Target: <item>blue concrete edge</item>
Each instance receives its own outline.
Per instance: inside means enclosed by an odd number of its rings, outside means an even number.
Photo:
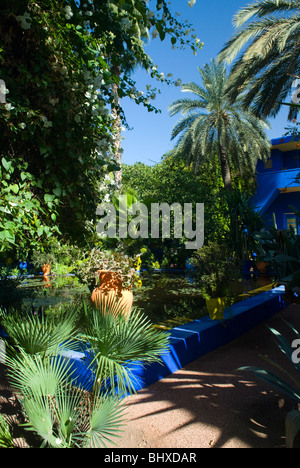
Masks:
[[[161,363],[153,363],[146,365],[138,362],[129,365],[135,381],[134,386],[136,391],[146,387],[164,378],[182,368],[186,365],[200,357],[230,342],[266,320],[284,308],[288,305],[283,299],[284,285],[262,293],[235,304],[225,309],[223,320],[212,320],[207,316],[201,318],[176,327],[170,330],[170,348],[161,358]],[[89,372],[84,361],[85,352],[77,353],[66,350],[62,353],[69,359],[79,383],[86,382],[89,376]]]

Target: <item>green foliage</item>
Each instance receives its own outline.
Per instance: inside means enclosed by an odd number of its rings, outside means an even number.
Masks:
[[[235,189],[231,191],[227,191],[224,195],[227,207],[227,213],[230,221],[229,221],[225,237],[226,242],[238,258],[245,260],[250,258],[253,252],[255,252],[258,246],[258,242],[255,235],[259,231],[264,228],[264,220],[262,214],[253,207],[250,195],[247,194],[238,189]]]
[[[212,242],[210,242],[194,253],[191,259],[191,263],[195,268],[193,275],[200,286],[203,297],[208,299],[214,297],[225,297],[230,291],[230,286],[240,278],[238,260],[234,258],[231,250],[229,250],[227,246]]]
[[[26,429],[37,434],[41,441],[41,447],[60,448],[82,448],[89,447],[93,442],[98,447],[105,446],[105,442],[118,434],[124,418],[120,410],[120,405],[116,398],[109,399],[104,396],[96,395],[92,397],[80,387],[74,385],[74,381],[68,361],[63,357],[43,359],[39,354],[29,355],[21,353],[16,359],[8,358],[8,377],[22,395],[21,403],[27,418]]]
[[[0,203],[5,211],[2,239],[6,237],[2,250],[15,243],[25,249],[46,242],[54,235],[63,234],[78,237],[78,229],[86,233],[86,222],[95,219],[95,205],[98,195],[98,185],[112,159],[97,151],[99,139],[111,138],[111,127],[110,118],[105,111],[105,99],[96,93],[100,76],[91,60],[95,55],[96,40],[83,30],[84,17],[73,26],[67,20],[63,4],[55,0],[37,2],[29,1],[5,2],[2,6],[0,42],[6,45],[1,54],[1,76],[9,92],[6,105],[0,105],[1,147],[1,158],[2,162],[1,183],[5,194]],[[31,20],[25,26],[24,15]],[[12,234],[5,237],[5,230]],[[22,54],[17,53],[18,48],[23,50]]]
[[[196,203],[205,203],[205,209],[204,216],[205,222],[205,235],[206,239],[214,240],[222,238],[227,224],[223,198],[220,192],[222,185],[222,181],[219,170],[215,166],[213,161],[208,162],[207,166],[207,170],[195,175],[192,165],[187,167],[180,155],[175,156],[173,152],[169,152],[163,157],[161,162],[152,166],[148,166],[142,163],[136,163],[130,166],[123,165],[123,176],[122,180],[124,189],[131,187],[136,191],[140,201],[144,203],[148,206],[152,203],[166,203],[171,204],[175,202],[180,203],[182,207],[187,203],[192,203],[195,212]],[[151,239],[151,245],[155,245],[155,240]]]
[[[94,248],[91,251],[83,252],[82,256],[77,266],[75,273],[76,275],[82,283],[87,285],[90,291],[94,289],[98,283],[99,279],[97,273],[100,270],[104,270],[114,272],[122,278],[123,287],[126,289],[130,289],[137,281],[135,270],[136,263],[138,259],[138,256],[134,257],[130,257],[123,252],[115,249],[116,250],[111,251]]]
[[[275,227],[271,226],[268,230],[263,229],[254,235],[258,242],[258,253],[261,258],[270,263],[270,266],[275,275],[276,280],[286,284],[287,290],[291,290],[295,288],[299,289],[300,279],[300,237],[294,234],[293,230],[280,231]]]
[[[1,312],[0,323],[9,335],[6,341],[6,363],[9,382],[17,390],[26,420],[25,428],[37,435],[42,447],[63,448],[79,448],[102,447],[113,440],[119,433],[124,422],[124,412],[120,400],[125,390],[133,390],[133,378],[130,367],[130,362],[142,361],[140,363],[160,362],[161,356],[168,346],[168,336],[164,333],[155,331],[150,322],[138,311],[134,310],[128,318],[122,317],[122,308],[114,316],[112,312],[116,305],[112,303],[107,305],[101,310],[95,310],[85,304],[82,310],[74,308],[57,318],[47,315],[38,315]],[[92,382],[88,374],[79,385],[72,365],[66,357],[72,348],[70,344],[71,339],[76,349],[86,349],[86,366],[91,372]],[[3,441],[9,443],[7,432],[3,425]],[[117,388],[113,383],[116,377]],[[90,351],[92,359],[88,358]]]
[[[29,355],[34,354],[38,354],[43,357],[55,354],[62,343],[65,343],[65,346],[70,346],[77,333],[76,323],[77,317],[73,309],[58,317],[33,314],[29,314],[22,317],[20,311],[10,310],[9,314],[0,310],[0,322],[8,335],[11,343],[18,349]]]
[[[12,435],[11,433],[9,424],[7,420],[4,416],[0,414],[0,448],[12,448],[14,447]]]
[[[107,303],[100,309],[86,308],[84,326],[80,338],[91,347],[91,354],[87,357],[87,361],[92,372],[93,383],[93,393],[98,393],[104,382],[108,385],[113,394],[117,391],[120,397],[128,392],[134,392],[135,377],[132,371],[132,364],[139,360],[145,364],[153,362],[162,362],[160,357],[168,348],[168,335],[164,333],[158,333],[147,318],[137,309],[132,309],[129,319],[122,312],[124,307],[116,306],[120,309],[118,314],[113,314],[109,313],[109,309],[115,308],[114,304]]]
[[[76,246],[69,243],[63,243],[56,240],[53,240],[43,247],[39,246],[39,248],[34,249],[29,258],[35,269],[40,273],[42,264],[51,264],[51,275],[60,275],[72,273],[77,267],[81,259],[83,250]]]
[[[164,0],[157,2],[153,15],[143,0],[118,0],[83,2],[52,0],[5,0],[1,3],[0,28],[0,79],[6,83],[1,89],[0,118],[0,183],[1,187],[0,208],[0,252],[19,248],[23,255],[33,248],[47,244],[52,237],[69,238],[83,244],[96,226],[96,208],[101,199],[101,184],[107,172],[119,170],[115,157],[119,132],[112,111],[116,110],[118,116],[123,116],[122,110],[114,104],[118,98],[129,96],[139,104],[143,104],[150,110],[156,110],[148,101],[152,91],[150,86],[147,95],[137,92],[134,81],[129,78],[129,71],[138,63],[155,78],[165,82],[145,51],[143,39],[152,31],[157,29],[161,40],[168,36],[181,47],[189,47],[194,53],[202,47],[199,40],[188,35],[189,25],[174,19]]]

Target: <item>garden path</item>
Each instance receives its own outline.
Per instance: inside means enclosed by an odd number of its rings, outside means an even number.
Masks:
[[[234,341],[196,360],[182,369],[126,399],[127,423],[122,436],[117,442],[117,447],[124,448],[285,448],[285,417],[288,410],[296,408],[296,404],[248,372],[236,370],[241,366],[257,365],[274,371],[274,367],[268,364],[260,355],[269,357],[294,373],[293,367],[274,342],[274,336],[266,326],[272,326],[282,332],[292,341],[294,337],[282,318],[287,320],[300,330],[300,305],[294,303]]]
[[[296,404],[248,372],[237,370],[240,366],[257,365],[274,370],[261,356],[267,356],[294,373],[294,369],[275,344],[273,335],[267,327],[272,326],[284,333],[290,341],[294,338],[286,324],[281,320],[284,318],[300,330],[300,305],[290,305],[267,321],[228,344],[196,360],[180,370],[130,397],[125,400],[127,423],[121,438],[116,440],[118,448],[285,448],[285,417],[288,410],[296,408]],[[18,420],[19,407],[5,378],[4,367],[0,363],[0,412]]]

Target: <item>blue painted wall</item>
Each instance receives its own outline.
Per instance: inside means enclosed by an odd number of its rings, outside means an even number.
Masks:
[[[300,210],[300,192],[293,192],[291,193],[284,193],[279,195],[264,213],[264,217],[267,224],[269,225],[273,224],[273,213],[275,213],[276,221],[278,229],[282,230],[283,229],[287,229],[287,213],[292,213],[292,210],[290,209],[290,205],[294,206]],[[300,234],[300,224],[298,227],[298,234]]]
[[[257,191],[253,201],[254,206],[262,212],[268,225],[273,223],[273,212],[275,214],[277,225],[279,229],[287,229],[287,219],[292,211],[290,205],[294,206],[300,210],[300,192],[295,191],[300,185],[296,179],[300,172],[300,149],[291,149],[291,151],[281,151],[280,148],[272,148],[269,164],[259,161],[257,165]],[[284,144],[292,142],[292,137],[283,137],[271,141],[272,146]],[[285,188],[295,190],[290,192],[282,193]],[[300,232],[300,219],[299,222],[299,234]]]
[[[130,367],[135,379],[134,387],[137,391],[150,385],[175,372],[196,359],[226,344],[242,335],[289,305],[284,301],[284,286],[273,289],[262,293],[228,307],[224,313],[224,320],[212,320],[207,316],[201,318],[177,327],[170,331],[170,348],[161,357],[162,363],[153,363],[145,366],[139,362],[133,363]],[[83,385],[88,391],[91,387],[91,374],[87,367],[85,356],[88,352],[76,353],[70,350],[61,350],[60,354],[69,359],[72,366],[77,383]]]

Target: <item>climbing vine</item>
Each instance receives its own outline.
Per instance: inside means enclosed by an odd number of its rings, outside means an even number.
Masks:
[[[164,0],[149,2],[153,4],[153,11],[144,0],[26,0],[2,0],[0,10],[0,234],[0,251],[18,248],[25,251],[47,242],[53,236],[82,241],[96,228],[96,206],[101,200],[101,188],[107,174],[118,169],[114,151],[118,135],[111,110],[115,99],[129,96],[139,104],[146,106],[149,111],[157,109],[150,103],[153,91],[150,87],[145,94],[137,90],[129,72],[138,64],[148,71],[152,77],[165,81],[164,76],[156,69],[144,49],[144,41],[148,34],[158,34],[161,40],[170,37],[171,44],[191,48],[194,53],[202,46],[196,36],[189,36],[189,25],[174,18]],[[114,72],[116,64],[120,67],[118,75]]]

